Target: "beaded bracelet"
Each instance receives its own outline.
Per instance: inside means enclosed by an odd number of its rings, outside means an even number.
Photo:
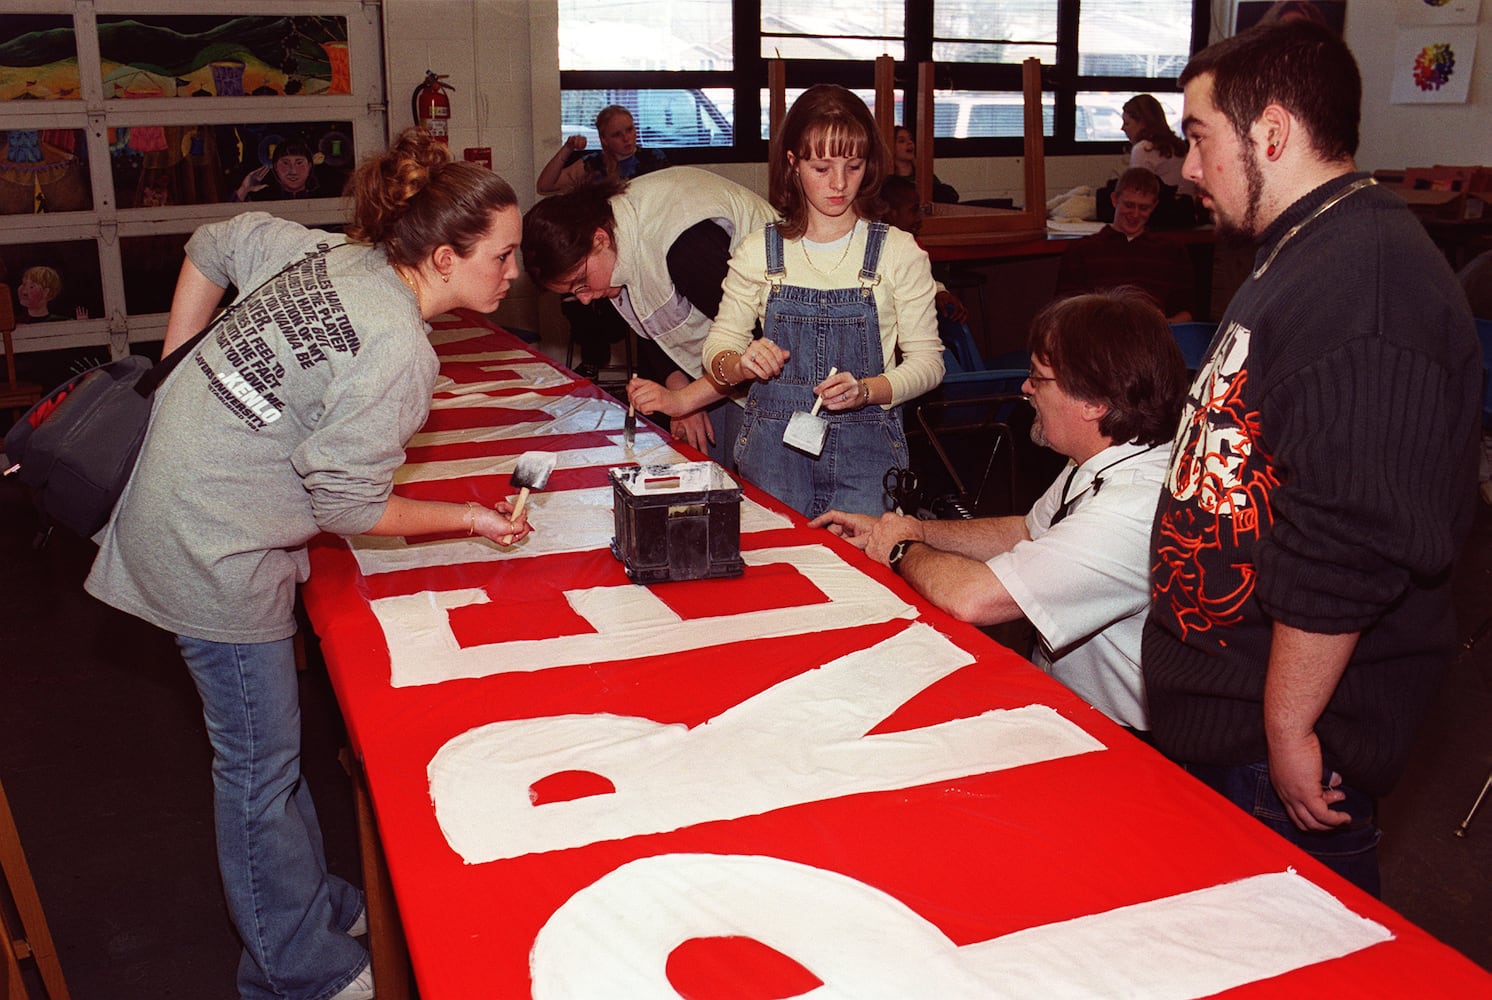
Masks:
[[[724,387],[729,387],[733,385],[725,375],[724,362],[727,356],[740,357],[740,352],[732,350],[725,350],[717,354],[712,364],[712,376],[717,385]]]

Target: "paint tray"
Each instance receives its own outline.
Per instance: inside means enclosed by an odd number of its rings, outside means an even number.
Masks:
[[[608,474],[613,485],[615,533],[611,552],[622,562],[629,577],[638,584],[740,576],[745,568],[740,553],[741,488],[717,463],[706,461],[665,465],[613,467]]]

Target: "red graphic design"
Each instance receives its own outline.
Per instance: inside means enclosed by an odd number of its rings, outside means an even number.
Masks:
[[[1245,403],[1248,331],[1234,328],[1198,380],[1182,418],[1183,436],[1175,451],[1157,531],[1155,562],[1152,566],[1153,594],[1158,610],[1171,616],[1183,641],[1193,632],[1205,632],[1240,621],[1242,607],[1252,596],[1257,578],[1249,549],[1272,522],[1271,494],[1278,481],[1270,455],[1263,442],[1259,414]]]

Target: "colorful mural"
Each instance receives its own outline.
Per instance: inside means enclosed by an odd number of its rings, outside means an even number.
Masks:
[[[101,15],[97,19],[105,98],[192,96],[280,96],[350,94],[346,19],[326,16],[147,16]]]
[[[327,16],[98,15],[97,22],[103,92],[106,99],[186,97],[333,95],[351,93],[346,18]],[[72,19],[69,15],[5,15],[0,15],[0,38],[11,39],[0,45],[0,100],[79,100],[77,48]]]
[[[91,210],[93,203],[86,147],[86,132],[81,129],[29,129],[0,130],[0,215],[30,214]]]
[[[20,325],[104,316],[103,298],[97,244],[91,240],[18,244],[0,247],[0,282],[9,286],[15,318]]]
[[[63,14],[2,14],[0,18],[0,39],[8,39],[0,44],[0,100],[81,100],[76,46],[72,16]]]
[[[351,122],[316,122],[117,127],[108,130],[114,186],[120,207],[126,208],[230,202],[339,197],[356,161]]]

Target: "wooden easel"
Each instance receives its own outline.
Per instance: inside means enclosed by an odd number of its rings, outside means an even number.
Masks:
[[[0,948],[3,966],[0,970],[0,1000],[26,1000],[30,995],[22,974],[21,961],[29,959],[35,963],[49,1000],[71,1000],[56,952],[4,789],[0,785],[0,873],[3,877],[3,885],[14,904],[19,920],[18,926],[13,926],[6,907],[0,904],[0,929],[4,935]]]

